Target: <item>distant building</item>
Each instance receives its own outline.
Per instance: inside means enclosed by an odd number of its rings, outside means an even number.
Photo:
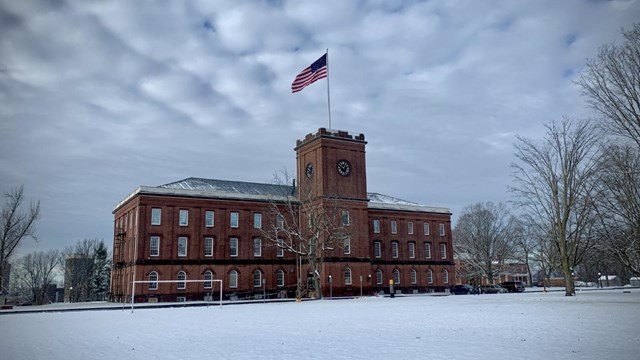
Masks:
[[[132,294],[132,279],[153,282],[136,286],[135,302],[203,300],[212,287],[211,283],[192,282],[162,283],[161,280],[223,279],[223,297],[227,299],[261,297],[263,292],[270,296],[292,296],[297,283],[297,261],[295,255],[263,240],[261,230],[266,224],[277,222],[270,206],[284,203],[287,194],[296,194],[300,186],[189,178],[160,186],[140,186],[114,208],[113,268],[111,274],[110,301],[129,301]],[[323,264],[321,286],[325,296],[354,296],[389,291],[389,281],[394,280],[396,292],[411,293],[446,290],[454,281],[454,269],[450,209],[426,206],[367,191],[364,135],[323,129],[298,141],[296,148],[298,185],[306,185],[320,199],[333,199],[339,204],[349,232],[344,245],[327,251]],[[288,221],[304,221],[297,206]],[[217,288],[212,295],[218,297]]]

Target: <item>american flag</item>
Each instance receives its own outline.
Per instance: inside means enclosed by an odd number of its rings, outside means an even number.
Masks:
[[[292,84],[292,93],[300,91],[305,87],[320,79],[327,77],[327,55],[326,53],[309,66],[301,71],[294,80]]]

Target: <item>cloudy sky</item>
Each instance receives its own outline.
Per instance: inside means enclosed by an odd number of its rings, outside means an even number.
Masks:
[[[588,58],[594,58],[600,45],[621,40],[619,30],[640,19],[640,1],[385,1],[72,1],[0,0],[0,190],[4,192],[24,183],[27,198],[41,201],[42,217],[37,226],[39,242],[25,241],[20,251],[61,248],[84,238],[102,238],[111,244],[114,206],[140,185],[159,185],[191,177],[271,183],[275,170],[295,171],[295,140],[328,125],[326,80],[321,80],[293,95],[290,87],[295,75],[329,49],[332,128],[365,134],[367,141],[368,190],[428,205],[449,207],[456,217],[464,206],[480,201],[508,201],[515,136],[542,137],[544,123],[567,116],[585,117],[591,114],[574,82]]]

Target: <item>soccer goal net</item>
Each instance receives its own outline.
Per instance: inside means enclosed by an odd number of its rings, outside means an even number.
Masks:
[[[211,287],[206,287],[203,292],[211,294],[207,296],[207,302],[211,303],[212,295],[216,289],[219,291],[219,306],[222,307],[223,285],[223,279],[213,279],[209,280],[199,279],[197,280],[136,280],[132,281],[131,306],[132,313],[134,309],[136,289],[136,284],[155,284],[154,288],[157,289],[159,283],[178,283],[183,286],[180,288],[186,288],[186,283],[202,283],[206,285],[211,285]]]

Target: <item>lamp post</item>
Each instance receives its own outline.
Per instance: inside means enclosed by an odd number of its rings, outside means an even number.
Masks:
[[[599,273],[598,271],[598,287],[601,288],[602,288],[601,275],[600,271]]]
[[[266,302],[266,279],[263,278],[262,280],[263,294],[263,302]]]
[[[330,300],[332,297],[332,277],[330,274],[329,276],[328,279],[329,277],[330,293]]]

